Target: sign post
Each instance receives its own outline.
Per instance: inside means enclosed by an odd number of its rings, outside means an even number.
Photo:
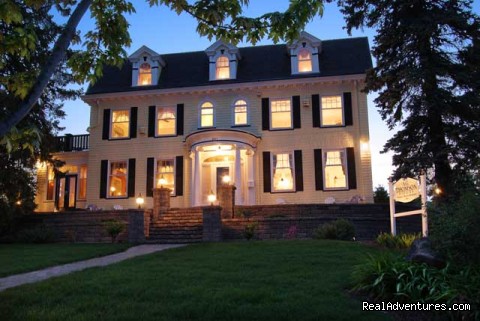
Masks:
[[[420,181],[410,178],[401,179],[394,183],[390,177],[389,182],[390,215],[391,234],[396,236],[396,218],[413,215],[422,215],[422,234],[424,237],[428,236],[428,221],[426,205],[427,200],[426,189],[426,178],[423,170],[420,176]],[[410,202],[419,197],[421,195],[421,209],[406,212],[396,213],[395,206],[395,201],[406,203]]]

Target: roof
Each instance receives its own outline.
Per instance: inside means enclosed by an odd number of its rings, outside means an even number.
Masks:
[[[167,65],[162,69],[158,85],[148,86],[132,86],[132,64],[127,59],[121,68],[110,66],[105,67],[103,75],[97,82],[88,88],[86,95],[105,93],[124,92],[158,89],[167,89],[202,86],[210,86],[220,84],[255,82],[301,78],[324,77],[359,74],[363,74],[372,67],[372,63],[368,41],[366,37],[352,38],[322,41],[322,51],[319,56],[320,73],[313,73],[302,75],[292,75],[290,59],[286,44],[239,48],[242,59],[238,62],[237,79],[209,81],[209,61],[206,53],[202,51],[160,55]]]

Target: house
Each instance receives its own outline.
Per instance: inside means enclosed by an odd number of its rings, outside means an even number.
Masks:
[[[297,40],[290,44],[239,48],[219,40],[203,51],[171,54],[160,54],[145,45],[133,53],[121,68],[106,67],[102,78],[88,88],[83,100],[91,106],[89,135],[58,137],[59,151],[53,156],[65,162],[58,175],[47,165],[39,164],[38,173],[37,211],[48,211],[96,206],[103,209],[136,207],[136,197],[144,196],[146,209],[153,207],[152,188],[167,187],[171,189],[171,206],[180,208],[208,205],[207,195],[216,193],[220,183],[235,184],[235,204],[242,205],[294,203],[303,204],[333,202],[344,203],[359,196],[372,203],[371,155],[368,148],[369,136],[367,98],[363,92],[366,70],[373,67],[367,38],[352,38],[323,41],[303,31]]]

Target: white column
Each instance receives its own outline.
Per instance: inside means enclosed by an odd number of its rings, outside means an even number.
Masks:
[[[194,161],[193,178],[192,192],[193,198],[193,206],[199,206],[201,202],[201,195],[200,174],[200,151],[197,147],[195,150],[194,148],[195,157]]]
[[[241,183],[241,151],[239,146],[236,146],[235,155],[235,184],[236,188],[235,195],[235,204],[239,205],[242,204],[241,201],[242,181]]]
[[[247,157],[247,178],[246,187],[248,202],[249,203],[245,203],[249,205],[254,205],[256,204],[255,195],[255,175],[255,168],[254,155],[254,151],[248,149],[246,153]]]

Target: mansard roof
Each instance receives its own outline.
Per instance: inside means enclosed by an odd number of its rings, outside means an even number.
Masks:
[[[291,61],[286,44],[238,48],[242,59],[239,64],[236,79],[218,80],[213,82],[209,80],[209,59],[204,51],[167,54],[161,55],[165,65],[161,73],[158,85],[150,86],[132,86],[132,63],[127,59],[121,68],[110,66],[105,67],[103,77],[88,88],[86,95],[106,93],[123,92],[159,89],[169,89],[202,86],[214,86],[220,84],[227,84],[256,82],[302,78],[315,78],[359,74],[363,74],[372,67],[372,63],[368,41],[366,37],[352,38],[322,41],[322,51],[319,55],[320,72],[301,75],[292,75],[291,68]]]

